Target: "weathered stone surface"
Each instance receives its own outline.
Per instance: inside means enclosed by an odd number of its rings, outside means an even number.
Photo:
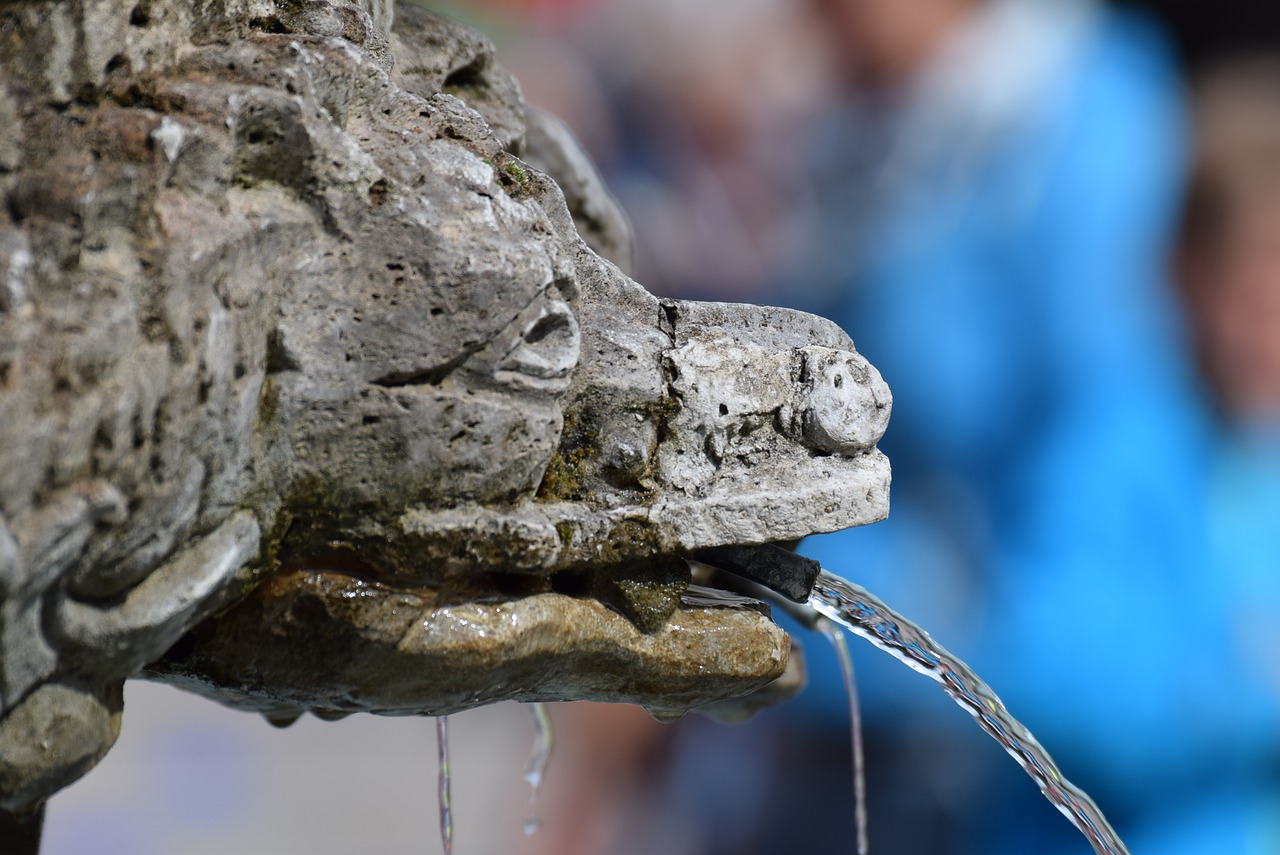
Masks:
[[[0,811],[14,813],[32,810],[49,794],[72,782],[99,761],[119,736],[122,696],[118,685],[101,694],[55,683],[47,683],[31,693],[15,711],[0,721]]]
[[[108,727],[62,728],[52,686],[75,685],[84,697],[109,697],[139,669],[272,714],[443,711],[514,696],[629,700],[669,712],[743,693],[778,676],[786,659],[785,636],[755,611],[679,604],[681,557],[703,547],[776,541],[878,520],[887,513],[888,464],[874,448],[888,413],[887,389],[835,325],[781,309],[658,301],[595,250],[629,264],[625,225],[568,135],[524,105],[483,38],[435,15],[385,2],[225,0],[124,4],[102,0],[27,0],[0,4],[0,752],[7,733],[48,733],[63,771],[28,762],[13,791],[36,800],[84,770],[110,743]],[[337,644],[352,644],[380,686],[361,684]],[[464,610],[475,635],[445,630]]]

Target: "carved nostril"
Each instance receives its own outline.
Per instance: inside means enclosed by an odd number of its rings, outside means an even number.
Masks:
[[[549,381],[566,380],[577,364],[580,347],[580,330],[570,307],[561,301],[550,301],[525,327],[515,345],[498,366],[499,373],[521,376]]]
[[[804,441],[811,447],[822,452],[851,454],[872,448],[883,435],[887,427],[892,401],[889,388],[876,369],[856,353],[821,347],[808,347],[802,349],[808,385],[804,391],[802,424]]]

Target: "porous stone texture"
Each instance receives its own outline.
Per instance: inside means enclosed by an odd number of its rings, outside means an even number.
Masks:
[[[703,547],[776,541],[873,521],[887,514],[888,464],[874,447],[889,412],[888,390],[833,323],[787,310],[658,300],[622,273],[631,255],[625,223],[564,127],[528,108],[482,36],[415,7],[387,2],[21,0],[0,4],[0,656],[0,757],[5,757],[3,811],[25,811],[96,761],[113,741],[119,684],[141,670],[281,719],[310,709],[323,714],[445,712],[509,697],[626,700],[669,712],[745,694],[776,679],[786,665],[787,637],[755,610],[685,604],[681,557]],[[50,746],[39,758],[19,748],[35,732]]]

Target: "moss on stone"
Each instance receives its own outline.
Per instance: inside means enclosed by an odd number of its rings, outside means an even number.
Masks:
[[[677,608],[690,580],[688,564],[680,558],[665,557],[614,565],[594,574],[591,587],[593,596],[622,613],[643,633],[654,633],[663,627]]]
[[[585,492],[584,464],[589,460],[598,447],[598,436],[595,428],[583,424],[574,412],[570,411],[564,414],[564,422],[559,445],[547,467],[535,497],[541,501],[575,500],[581,498]]]
[[[503,166],[503,170],[514,178],[523,186],[527,185],[530,180],[530,175],[514,161],[507,161]]]

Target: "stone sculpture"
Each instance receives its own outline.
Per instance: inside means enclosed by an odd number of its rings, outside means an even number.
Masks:
[[[658,300],[627,277],[627,229],[572,140],[552,118],[528,109],[482,36],[413,6],[388,2],[20,0],[0,3],[0,605],[0,811],[20,816],[93,766],[116,738],[123,680],[141,672],[271,716],[446,713],[505,698],[629,700],[663,714],[745,694],[776,680],[788,663],[789,639],[763,613],[688,595],[688,553],[704,547],[777,541],[879,520],[887,513],[889,466],[874,446],[888,420],[889,391],[840,329],[825,320],[780,309]]]

